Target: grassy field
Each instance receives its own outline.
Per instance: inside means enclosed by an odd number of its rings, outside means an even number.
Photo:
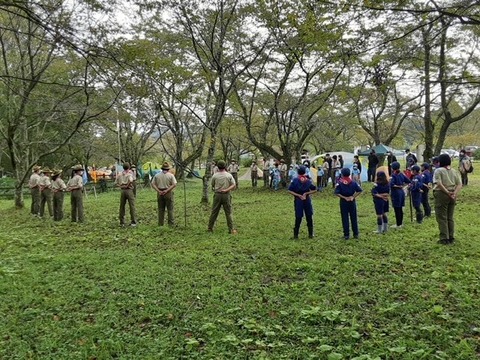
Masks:
[[[365,194],[358,199],[361,240],[343,241],[337,200],[330,190],[314,195],[316,239],[309,240],[303,223],[299,241],[291,240],[293,221],[293,199],[284,191],[252,190],[245,181],[234,195],[234,219],[240,234],[233,236],[228,234],[223,212],[213,233],[205,232],[210,208],[200,205],[201,182],[192,180],[178,186],[175,193],[177,228],[161,228],[156,225],[156,202],[153,190],[139,190],[137,204],[140,225],[136,228],[118,228],[118,191],[94,196],[91,192],[85,202],[86,224],[70,224],[68,217],[70,206],[66,197],[66,219],[60,223],[32,218],[28,210],[14,211],[12,200],[0,200],[0,359],[358,359],[478,359],[480,355],[480,244],[478,206],[480,198],[480,176],[473,176],[470,186],[461,193],[456,212],[457,226],[456,245],[446,246],[436,244],[438,232],[435,219],[428,219],[421,225],[410,223],[408,207],[405,229],[383,235],[373,235],[376,225],[369,183],[364,186]]]

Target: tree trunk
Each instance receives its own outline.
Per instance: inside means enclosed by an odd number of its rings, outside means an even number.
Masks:
[[[427,38],[427,34],[424,33],[424,54],[425,58],[424,61],[424,74],[425,78],[424,82],[425,100],[424,117],[425,135],[425,149],[423,155],[424,159],[428,160],[433,157],[434,135],[434,128],[431,115],[431,110],[430,77],[430,65],[431,60],[430,57],[431,53],[430,52],[431,48]]]
[[[201,203],[205,204],[209,204],[209,184],[211,176],[211,165],[213,161],[215,155],[216,145],[216,132],[211,130],[210,139],[210,143],[208,147],[206,166],[205,173],[202,179],[203,183],[203,189],[202,194]]]
[[[23,209],[24,207],[23,187],[22,184],[17,181],[15,187],[15,192],[14,196],[15,206],[16,209]]]

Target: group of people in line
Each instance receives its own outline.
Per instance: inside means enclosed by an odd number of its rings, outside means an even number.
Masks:
[[[471,161],[462,149],[458,171],[452,168],[450,155],[444,154],[432,159],[434,164],[424,163],[419,167],[416,157],[408,151],[406,161],[406,168],[402,173],[399,162],[392,156],[388,161],[388,172],[378,170],[378,161],[375,165],[374,177],[369,176],[374,162],[368,164],[369,179],[374,182],[371,192],[377,220],[376,234],[385,234],[389,228],[400,229],[404,226],[403,211],[407,192],[410,196],[411,204],[415,210],[417,223],[422,223],[424,217],[430,217],[432,212],[429,200],[429,192],[433,189],[435,204],[435,213],[440,232],[439,243],[450,244],[454,242],[454,210],[457,196],[462,186],[468,184],[468,174],[474,169]],[[335,195],[340,198],[340,210],[344,240],[350,239],[350,226],[354,239],[359,237],[358,221],[356,199],[363,191],[361,185],[360,175],[362,168],[357,155],[351,168],[344,167],[342,155],[330,157],[328,153],[323,159],[323,164],[317,168],[316,186],[311,176],[310,163],[307,159],[301,165],[291,165],[289,171],[283,159],[271,165],[264,159],[263,174],[264,185],[276,189],[283,185],[294,198],[295,221],[292,238],[298,239],[302,218],[306,217],[308,236],[313,239],[313,209],[311,195],[325,187],[331,179]],[[45,217],[45,206],[55,222],[63,219],[63,200],[65,191],[71,193],[71,222],[84,222],[83,197],[83,174],[85,170],[82,165],[75,165],[72,169],[72,175],[66,185],[61,176],[62,171],[34,166],[29,182],[32,198],[31,214],[35,216]],[[232,160],[228,167],[225,161],[221,160],[212,165],[212,174],[211,184],[214,195],[212,209],[207,230],[212,231],[221,208],[223,208],[226,216],[229,233],[236,235],[237,231],[233,223],[231,192],[238,188],[238,177],[239,167],[236,161]],[[168,162],[164,162],[159,173],[151,179],[151,186],[157,193],[158,225],[164,226],[166,214],[169,227],[174,225],[174,191],[177,181]],[[125,226],[126,205],[128,202],[130,213],[130,227],[138,226],[135,204],[136,192],[136,172],[134,166],[124,162],[123,171],[117,174],[115,184],[121,190],[119,216],[120,226]],[[252,186],[256,188],[259,170],[257,162],[253,161],[251,167]],[[395,224],[390,226],[388,216],[390,201],[395,215]],[[376,156],[372,149],[371,158]]]
[[[31,193],[32,200],[31,207],[31,215],[42,218],[45,216],[45,206],[47,207],[49,216],[53,217],[53,221],[60,221],[64,218],[63,205],[65,192],[70,192],[71,196],[72,212],[71,211],[72,222],[83,222],[84,218],[83,207],[83,171],[82,165],[77,165],[72,168],[72,176],[66,185],[61,176],[62,170],[55,169],[51,171],[48,167],[42,168],[38,165],[34,166],[28,183]]]
[[[54,221],[61,221],[63,217],[63,201],[65,192],[71,192],[71,221],[82,223],[84,219],[83,198],[83,174],[85,170],[82,165],[75,165],[72,169],[72,175],[67,184],[61,178],[61,170],[52,170],[38,166],[33,166],[33,171],[28,183],[32,198],[31,215],[44,218],[46,204],[50,215]],[[227,172],[225,161],[219,161],[217,165],[218,169],[211,179],[211,184],[214,195],[212,211],[209,221],[208,230],[212,231],[220,210],[223,206],[226,216],[229,233],[236,235],[237,231],[233,225],[231,196],[230,192],[238,186],[232,173]],[[168,162],[164,162],[160,171],[151,179],[151,186],[157,192],[158,225],[162,227],[165,223],[165,215],[167,215],[167,222],[169,226],[174,226],[174,190],[177,184],[176,178],[170,171],[171,167]],[[128,202],[130,214],[130,227],[137,227],[137,217],[135,204],[136,194],[136,174],[135,167],[126,162],[123,166],[123,171],[116,174],[115,183],[120,190],[119,222],[121,227],[126,227],[126,206]]]
[[[373,177],[374,182],[371,192],[377,220],[377,229],[374,234],[385,234],[389,228],[388,214],[391,201],[395,216],[395,224],[389,227],[393,229],[402,229],[404,225],[404,211],[406,195],[410,195],[411,205],[415,210],[417,223],[422,223],[424,217],[430,217],[432,212],[429,200],[429,193],[432,188],[435,205],[435,214],[439,230],[439,244],[453,244],[455,240],[455,232],[454,211],[458,194],[463,185],[463,173],[471,172],[472,164],[468,164],[464,154],[460,160],[459,171],[451,167],[451,157],[447,154],[443,154],[432,159],[433,164],[423,163],[420,167],[416,162],[416,158],[412,157],[406,163],[406,170],[400,171],[400,162],[394,161],[389,165],[390,174],[378,170],[378,163]],[[359,232],[356,199],[363,191],[359,183],[352,177],[351,170],[345,167],[340,170],[340,177],[334,181],[335,187],[334,194],[340,198],[340,209],[343,231],[343,239],[350,240],[350,226],[352,231],[353,238],[359,238]],[[293,238],[298,239],[300,225],[304,215],[307,221],[308,237],[313,238],[313,208],[310,196],[317,190],[312,180],[307,174],[308,167],[303,165],[298,168],[298,176],[291,181],[288,191],[294,196],[295,223],[293,231]]]

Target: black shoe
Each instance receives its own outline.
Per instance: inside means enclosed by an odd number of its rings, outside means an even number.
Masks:
[[[348,236],[344,236],[343,238],[344,240],[348,240],[351,238]]]
[[[455,242],[455,238],[452,238],[448,239],[448,244],[453,244]]]
[[[359,235],[358,234],[353,236],[355,240],[356,239],[359,239]]]
[[[446,245],[450,244],[449,239],[440,239],[437,243],[439,244]]]

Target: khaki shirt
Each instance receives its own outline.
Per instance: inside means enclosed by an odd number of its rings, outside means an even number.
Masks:
[[[119,174],[116,178],[116,182],[115,180],[116,185],[123,189],[133,189],[133,181],[135,180],[133,174],[130,170],[125,170]]]
[[[31,188],[35,188],[39,186],[40,179],[40,175],[36,173],[33,173],[30,178],[29,181],[28,186]]]
[[[444,167],[440,167],[435,170],[433,182],[434,184],[433,190],[440,190],[438,184],[439,183],[443,184],[446,189],[452,192],[456,186],[461,184],[461,178],[457,170],[450,168],[448,169]]]
[[[70,190],[80,189],[83,188],[83,180],[82,176],[77,174],[78,175],[75,175],[68,181],[67,186]]]
[[[160,173],[156,174],[152,180],[152,184],[153,184],[160,190],[164,190],[168,188],[173,185],[177,185],[177,181],[174,175],[168,171],[166,172],[161,171]]]
[[[39,185],[42,189],[49,188],[51,187],[51,180],[49,176],[43,175],[44,176],[40,176]]]
[[[251,172],[255,172],[254,173],[258,172],[258,166],[256,164],[252,164],[251,167]]]
[[[59,177],[54,181],[53,180],[52,185],[51,187],[54,192],[63,191],[67,190],[66,189],[66,186],[64,180]]]
[[[219,192],[228,188],[231,186],[236,184],[234,179],[232,175],[229,173],[225,171],[220,171],[218,172],[212,176],[212,187],[214,191],[215,192]]]
[[[239,170],[239,165],[235,163],[234,164],[230,164],[228,167],[227,171],[230,173],[237,173]]]

